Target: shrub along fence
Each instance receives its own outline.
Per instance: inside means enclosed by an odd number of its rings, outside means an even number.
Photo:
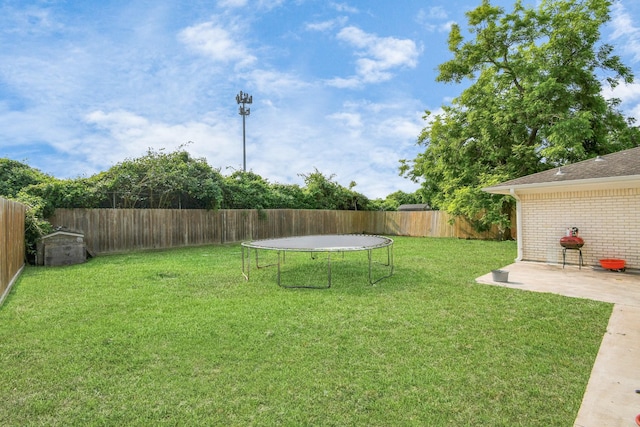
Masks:
[[[96,254],[148,249],[159,249],[183,246],[228,243],[257,239],[319,234],[342,234],[361,233],[429,237],[451,237],[477,239],[501,239],[500,231],[496,228],[484,233],[475,232],[470,223],[460,217],[454,219],[445,212],[433,211],[400,212],[366,211],[299,210],[291,209],[261,210],[184,210],[162,209],[56,209],[53,217],[48,220],[55,226],[60,226],[84,233],[85,243],[90,253]]]
[[[25,219],[26,207],[20,203],[0,198],[0,303],[1,305],[24,266],[25,262]]]

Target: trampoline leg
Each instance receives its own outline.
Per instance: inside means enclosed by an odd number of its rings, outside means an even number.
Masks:
[[[250,257],[250,249],[243,246],[241,247],[242,265],[242,273],[245,278],[248,282],[249,279],[250,273],[250,266],[251,262]],[[245,249],[247,250],[247,254],[248,258],[246,264],[246,274],[245,271]]]
[[[272,266],[277,264],[276,263],[261,265],[259,264],[258,249],[254,249],[255,251],[255,258],[256,268],[259,269],[268,267]],[[277,263],[279,264],[280,260],[279,259]],[[278,254],[280,253],[279,251]]]
[[[368,250],[369,266],[369,282],[371,286],[378,282],[393,275],[394,268],[393,261],[393,251],[392,249],[393,245],[389,245],[391,246],[387,246],[387,264],[382,264],[389,267],[390,267],[389,273],[375,280],[372,279],[372,250]]]
[[[281,252],[279,251],[277,251],[277,260],[278,258],[277,265],[277,282],[280,287],[281,285],[281,268],[280,264],[281,258]]]
[[[331,254],[332,253],[328,252],[328,258],[327,256],[328,264],[328,284],[327,288],[330,288],[331,286]]]
[[[243,246],[241,246],[242,266],[242,273],[246,280],[248,281],[250,277],[251,259],[251,248]],[[264,268],[276,265],[278,266],[278,273],[279,275],[280,263],[280,251],[278,251],[278,259],[276,263],[261,265],[259,263],[259,258],[258,249],[254,248],[255,254],[255,267],[258,269]]]

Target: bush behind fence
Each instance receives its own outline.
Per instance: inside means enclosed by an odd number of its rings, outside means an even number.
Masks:
[[[212,244],[222,244],[257,239],[319,234],[343,234],[360,233],[425,237],[449,237],[479,239],[496,239],[501,237],[497,228],[484,233],[475,232],[470,223],[460,217],[451,222],[452,217],[445,212],[437,211],[423,211],[409,212],[306,210],[285,209],[263,210],[187,210],[165,209],[57,209],[50,221],[54,226],[61,226],[84,233],[87,249],[94,254]]]

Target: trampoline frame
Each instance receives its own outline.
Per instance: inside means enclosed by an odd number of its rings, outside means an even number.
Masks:
[[[392,276],[394,268],[393,259],[393,240],[384,236],[361,234],[335,234],[329,235],[302,236],[248,241],[241,243],[242,255],[242,273],[246,280],[250,279],[251,259],[251,248],[255,253],[255,265],[257,269],[277,265],[277,285],[284,288],[297,288],[326,289],[331,287],[332,280],[331,267],[331,254],[336,252],[344,254],[344,252],[367,251],[368,261],[368,276],[369,284],[373,285],[384,279]],[[281,282],[281,263],[285,262],[287,252],[309,252],[314,260],[317,253],[327,253],[327,286],[292,285],[286,285]],[[389,273],[374,280],[372,276],[373,250],[387,248],[387,263],[382,265],[389,267]],[[258,253],[260,250],[277,251],[277,262],[260,266]],[[305,241],[313,242],[314,239],[327,241],[334,244],[330,246],[304,245]],[[375,240],[375,244],[364,245],[360,244],[352,244],[358,240],[368,241]],[[286,243],[303,243],[286,247]],[[342,243],[335,244],[338,240]]]

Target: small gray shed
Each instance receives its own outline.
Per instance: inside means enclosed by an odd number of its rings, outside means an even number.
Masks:
[[[400,211],[426,211],[431,210],[430,206],[427,204],[404,204],[399,206],[397,210]]]
[[[41,238],[37,244],[36,265],[54,266],[71,265],[86,262],[86,248],[84,242],[84,234],[75,231],[65,230],[58,230]]]

